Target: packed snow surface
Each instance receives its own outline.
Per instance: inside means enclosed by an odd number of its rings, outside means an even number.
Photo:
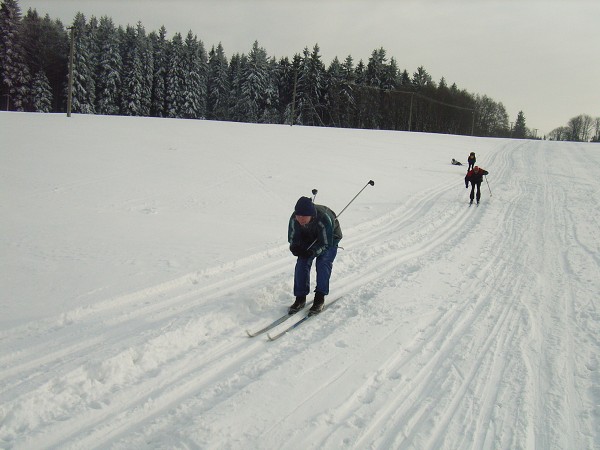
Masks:
[[[543,449],[600,449],[600,147],[596,144],[478,138],[411,133],[137,118],[0,113],[0,447],[6,449]],[[297,198],[318,188],[316,201],[338,212],[366,185],[365,189],[339,218],[344,234],[334,268],[329,301],[340,298],[331,308],[274,342],[246,335],[284,314],[291,303],[294,259],[287,249],[287,222]],[[453,157],[464,163],[472,150],[489,174],[482,187],[482,205],[469,207],[463,179],[467,168],[449,164]],[[274,332],[298,320],[292,318]]]

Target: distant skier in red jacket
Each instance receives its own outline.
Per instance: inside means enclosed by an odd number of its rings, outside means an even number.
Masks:
[[[477,191],[476,196],[477,204],[479,204],[481,195],[480,191],[480,187],[483,180],[483,176],[488,174],[489,172],[477,166],[476,166],[466,174],[465,179],[465,186],[468,190],[468,186],[470,181],[472,186],[470,194],[470,204],[472,204],[475,196],[475,187],[477,187]]]

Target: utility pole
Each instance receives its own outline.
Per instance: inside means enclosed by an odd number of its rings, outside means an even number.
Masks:
[[[68,91],[67,104],[67,117],[71,117],[72,101],[73,79],[73,70],[74,48],[74,27],[69,27],[70,33],[70,44],[69,67]]]

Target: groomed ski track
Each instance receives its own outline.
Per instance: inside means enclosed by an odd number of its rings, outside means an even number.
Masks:
[[[428,179],[418,194],[390,204],[389,212],[344,231],[345,237],[333,270],[332,291],[345,297],[329,310],[276,342],[268,343],[266,337],[248,338],[244,330],[258,328],[281,314],[288,305],[293,262],[284,243],[249,257],[67,312],[60,317],[0,333],[0,448],[69,448],[338,449],[342,448],[407,449],[591,449],[600,446],[599,311],[592,298],[600,292],[600,233],[597,179],[600,169],[599,152],[574,145],[567,162],[555,143],[500,140],[486,162],[493,195],[482,185],[482,205],[470,208],[460,176],[452,183]],[[592,202],[588,212],[570,208],[575,200]],[[430,279],[441,280],[433,287],[427,284]]]

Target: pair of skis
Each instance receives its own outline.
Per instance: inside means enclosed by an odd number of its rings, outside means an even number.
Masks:
[[[292,314],[285,314],[264,327],[254,332],[246,331],[249,337],[255,337],[264,333],[267,333],[268,341],[273,341],[278,339],[307,321],[310,319],[319,315],[338,301],[341,297],[338,298],[326,303],[322,311],[319,313],[311,315],[307,313],[300,319],[278,333],[273,335],[270,334],[269,331],[280,325],[300,312]],[[311,304],[307,306],[313,305]]]

